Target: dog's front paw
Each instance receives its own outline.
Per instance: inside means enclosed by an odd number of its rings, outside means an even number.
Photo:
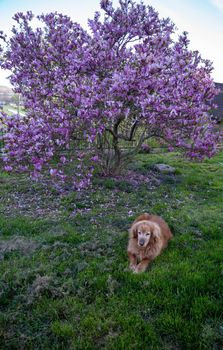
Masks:
[[[136,265],[134,270],[133,273],[135,273],[139,274],[145,271],[145,269],[139,264],[137,265]]]
[[[138,266],[136,266],[133,272],[134,274],[138,274],[142,272],[141,270],[136,267]]]
[[[130,264],[129,267],[131,271],[135,273],[135,271],[137,267],[136,265],[132,264]]]

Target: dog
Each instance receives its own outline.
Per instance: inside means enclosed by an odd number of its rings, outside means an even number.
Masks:
[[[132,271],[136,273],[144,272],[147,268],[150,262],[155,259],[168,244],[168,242],[173,236],[167,223],[160,217],[156,215],[152,215],[145,213],[136,218],[131,227],[129,231],[129,239],[128,246],[127,250],[129,259],[129,266]]]

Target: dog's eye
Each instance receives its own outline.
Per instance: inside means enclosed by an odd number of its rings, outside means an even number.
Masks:
[[[149,236],[150,234],[150,232],[148,232],[147,231],[146,236]]]
[[[138,234],[141,235],[141,233],[142,232],[138,231]]]

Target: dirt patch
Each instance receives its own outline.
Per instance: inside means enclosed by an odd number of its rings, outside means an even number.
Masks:
[[[48,276],[37,276],[33,283],[32,284],[30,288],[30,295],[33,297],[38,297],[43,294],[47,291],[50,290],[50,286],[52,285],[52,277]]]
[[[8,240],[0,241],[0,256],[4,257],[4,254],[14,251],[19,251],[24,254],[29,254],[36,250],[39,246],[39,242],[38,244],[37,242],[32,240],[28,240],[22,237],[18,237],[20,236],[16,237],[11,238],[13,239]]]
[[[145,184],[149,187],[148,188],[152,189],[157,187],[160,186],[161,182],[160,178],[158,177],[156,173],[152,172],[152,171],[147,173],[146,175],[133,171],[129,171],[127,174],[127,178],[128,178],[130,183],[133,187],[137,187],[143,184]]]
[[[60,285],[58,281],[52,276],[45,275],[43,276],[37,275],[35,279],[28,289],[28,296],[27,300],[28,304],[31,304],[36,299],[46,296],[54,298],[61,298],[69,293],[66,285]]]
[[[117,186],[117,188],[120,188],[121,190],[125,190],[122,185],[125,183],[130,185],[132,189],[135,189],[142,185],[146,185],[148,189],[153,189],[161,185],[161,180],[159,176],[156,172],[152,171],[147,171],[147,173],[143,174],[139,172],[131,170],[129,170],[123,175],[107,178],[113,180]]]
[[[61,198],[62,194],[53,189],[46,183],[38,184],[30,180],[29,178],[21,177],[18,174],[17,177],[9,177],[3,179],[3,185],[1,189],[1,195],[0,212],[5,216],[9,217],[13,217],[21,215],[26,217],[45,218],[56,219],[62,215]]]

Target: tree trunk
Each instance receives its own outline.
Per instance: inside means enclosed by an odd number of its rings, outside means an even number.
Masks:
[[[113,163],[114,164],[113,167],[112,171],[114,175],[119,175],[121,170],[121,151],[119,147],[119,141],[117,136],[114,136],[113,139],[114,158]]]
[[[134,133],[138,124],[135,122],[130,132],[130,136],[125,138],[121,137],[118,131],[119,126],[122,120],[122,117],[115,123],[113,128],[106,129],[105,133],[99,136],[98,140],[97,147],[101,155],[103,162],[103,173],[106,175],[111,175],[116,176],[121,174],[121,173],[134,156],[136,155],[141,146],[143,142],[148,136],[145,138],[146,129],[142,131],[142,133],[137,142],[137,143],[130,151],[126,152],[120,149],[120,140],[124,140],[127,141],[132,142],[133,140]]]

